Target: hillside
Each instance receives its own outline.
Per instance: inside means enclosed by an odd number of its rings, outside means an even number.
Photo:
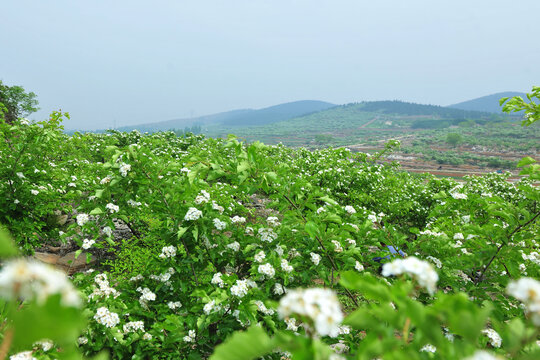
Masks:
[[[504,97],[522,96],[526,100],[526,94],[521,92],[501,92],[494,94],[485,96],[462,102],[447,106],[450,108],[460,109],[464,110],[473,111],[479,111],[495,113],[502,113],[501,108],[499,104],[499,100]]]
[[[242,109],[193,118],[179,119],[136,125],[122,127],[117,130],[124,131],[130,131],[136,129],[142,132],[146,131],[151,132],[174,129],[182,129],[188,126],[199,125],[203,125],[222,124],[226,126],[239,126],[262,125],[269,124],[290,119],[334,107],[334,104],[321,101],[305,100],[276,105],[261,109]]]

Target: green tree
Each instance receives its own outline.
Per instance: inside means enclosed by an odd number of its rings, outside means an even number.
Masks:
[[[0,79],[0,118],[4,118],[6,122],[10,124],[14,123],[16,119],[22,116],[25,116],[38,110],[38,102],[36,99],[36,94],[32,92],[27,93],[22,86],[11,86],[5,85]]]
[[[457,133],[450,133],[447,135],[446,142],[452,146],[455,146],[462,142],[462,140],[463,140],[461,135]]]

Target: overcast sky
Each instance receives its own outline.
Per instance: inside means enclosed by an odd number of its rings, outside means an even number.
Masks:
[[[0,27],[0,79],[7,85],[19,85],[37,94],[42,110],[29,118],[43,120],[52,110],[61,109],[70,112],[72,119],[64,124],[67,129],[95,129],[203,115],[241,108],[259,108],[296,100],[321,100],[339,104],[368,100],[396,99],[421,103],[446,105],[502,91],[530,91],[533,85],[540,85],[540,0],[273,0],[163,0],[145,1],[3,0]]]

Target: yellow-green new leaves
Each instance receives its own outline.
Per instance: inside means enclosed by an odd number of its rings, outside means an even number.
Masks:
[[[16,256],[18,253],[17,249],[8,233],[4,229],[0,227],[0,257],[7,257]]]

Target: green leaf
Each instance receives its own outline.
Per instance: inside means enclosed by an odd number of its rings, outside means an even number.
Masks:
[[[305,231],[309,234],[311,238],[316,238],[319,232],[318,226],[312,221],[308,221],[305,225]]]
[[[103,214],[103,210],[101,208],[97,207],[95,208],[88,214],[93,215],[98,215]]]
[[[323,196],[318,198],[319,200],[323,201],[332,205],[337,205],[338,203],[334,200],[332,199],[328,196]]]
[[[177,239],[180,239],[184,233],[188,230],[188,227],[180,227],[177,233]]]
[[[17,255],[18,251],[13,242],[7,231],[2,228],[0,228],[0,257],[8,257]]]
[[[258,358],[274,350],[275,345],[272,340],[260,326],[255,325],[250,327],[247,331],[235,333],[231,336],[221,345],[217,346],[210,360],[248,360]]]
[[[517,167],[521,167],[526,166],[531,164],[536,163],[536,160],[531,157],[524,157],[518,162]]]

